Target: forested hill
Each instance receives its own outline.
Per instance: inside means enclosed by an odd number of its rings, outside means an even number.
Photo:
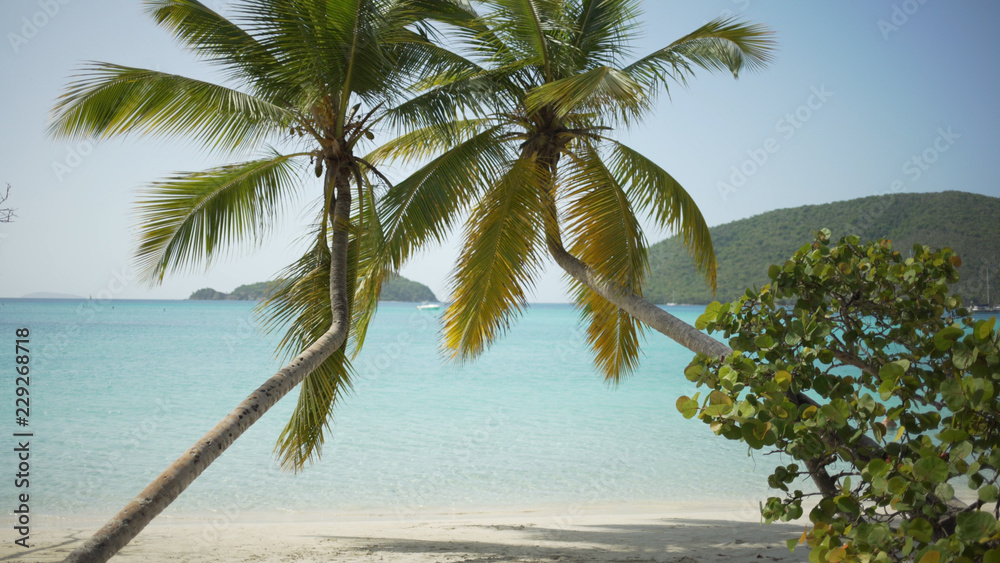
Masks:
[[[696,272],[686,251],[676,237],[652,245],[649,252],[650,270],[644,294],[654,303],[706,303],[713,300],[728,301],[738,297],[750,286],[760,286],[767,282],[767,269],[772,264],[782,264],[801,246],[812,241],[812,232],[822,228],[831,229],[834,240],[854,233],[866,241],[889,237],[895,249],[906,255],[915,243],[937,247],[949,246],[957,252],[964,262],[960,270],[962,281],[953,289],[965,297],[966,304],[986,302],[986,277],[989,270],[991,301],[1000,302],[1000,198],[954,191],[938,193],[912,193],[875,196],[847,201],[778,210],[711,228],[713,241],[718,260],[718,294],[713,297],[703,278]]]
[[[400,276],[389,281],[384,287],[380,299],[384,301],[399,301],[410,302],[437,301],[436,297],[427,286]],[[189,299],[194,300],[260,300],[266,297],[268,287],[271,282],[258,282],[258,283],[242,285],[229,294],[217,291],[211,288],[200,289],[191,294]]]
[[[410,280],[401,276],[397,276],[384,285],[380,298],[381,301],[418,302],[437,302],[437,298],[427,286],[418,282]]]

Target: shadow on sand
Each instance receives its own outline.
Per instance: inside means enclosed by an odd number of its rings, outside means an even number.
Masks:
[[[383,537],[318,536],[326,545],[345,557],[352,548],[358,560],[387,561],[417,559],[418,554],[437,554],[436,560],[454,563],[480,563],[506,561],[529,562],[665,562],[682,563],[760,561],[798,562],[808,560],[808,547],[798,546],[793,554],[788,551],[784,541],[799,536],[803,530],[801,526],[786,524],[763,525],[752,523],[689,519],[664,519],[649,524],[588,526],[578,525],[565,529],[528,525],[455,525],[451,536],[482,536],[476,533],[463,534],[462,530],[490,529],[496,541],[418,539]]]

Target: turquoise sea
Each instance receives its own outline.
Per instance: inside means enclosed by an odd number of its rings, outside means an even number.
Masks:
[[[265,512],[329,511],[417,516],[428,513],[545,506],[575,510],[611,504],[709,501],[754,509],[768,494],[765,479],[778,458],[749,454],[744,446],[715,437],[703,423],[683,419],[673,406],[678,396],[696,391],[682,373],[692,354],[656,333],[648,335],[639,372],[615,388],[606,384],[593,368],[574,309],[568,305],[533,305],[501,341],[480,359],[460,365],[446,359],[438,349],[439,311],[416,311],[414,304],[382,303],[364,351],[354,363],[357,375],[354,391],[340,404],[321,460],[296,476],[279,470],[271,450],[298,396],[296,389],[249,430],[163,514],[170,515],[222,511]],[[9,515],[15,501],[15,432],[30,431],[30,508],[35,515],[105,517],[115,512],[282,364],[274,355],[275,337],[260,334],[249,302],[0,300],[0,445],[1,501]],[[26,429],[15,424],[14,330],[30,329],[30,422]],[[678,305],[669,310],[692,323],[704,308]]]

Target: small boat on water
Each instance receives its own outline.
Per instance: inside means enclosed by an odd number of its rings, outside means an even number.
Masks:
[[[989,268],[986,271],[986,300],[985,304],[973,304],[971,307],[971,311],[975,313],[981,313],[1000,312],[1000,305],[991,305],[992,301],[990,297],[990,287]]]
[[[425,303],[417,306],[417,310],[429,310],[440,309],[441,305],[440,303]]]

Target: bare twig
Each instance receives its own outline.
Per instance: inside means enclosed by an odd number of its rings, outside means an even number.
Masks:
[[[11,208],[0,208],[0,223],[8,223],[13,221],[16,216],[14,213],[15,209]],[[9,182],[6,187],[6,190],[0,198],[0,206],[9,198],[9,194],[11,187]]]

